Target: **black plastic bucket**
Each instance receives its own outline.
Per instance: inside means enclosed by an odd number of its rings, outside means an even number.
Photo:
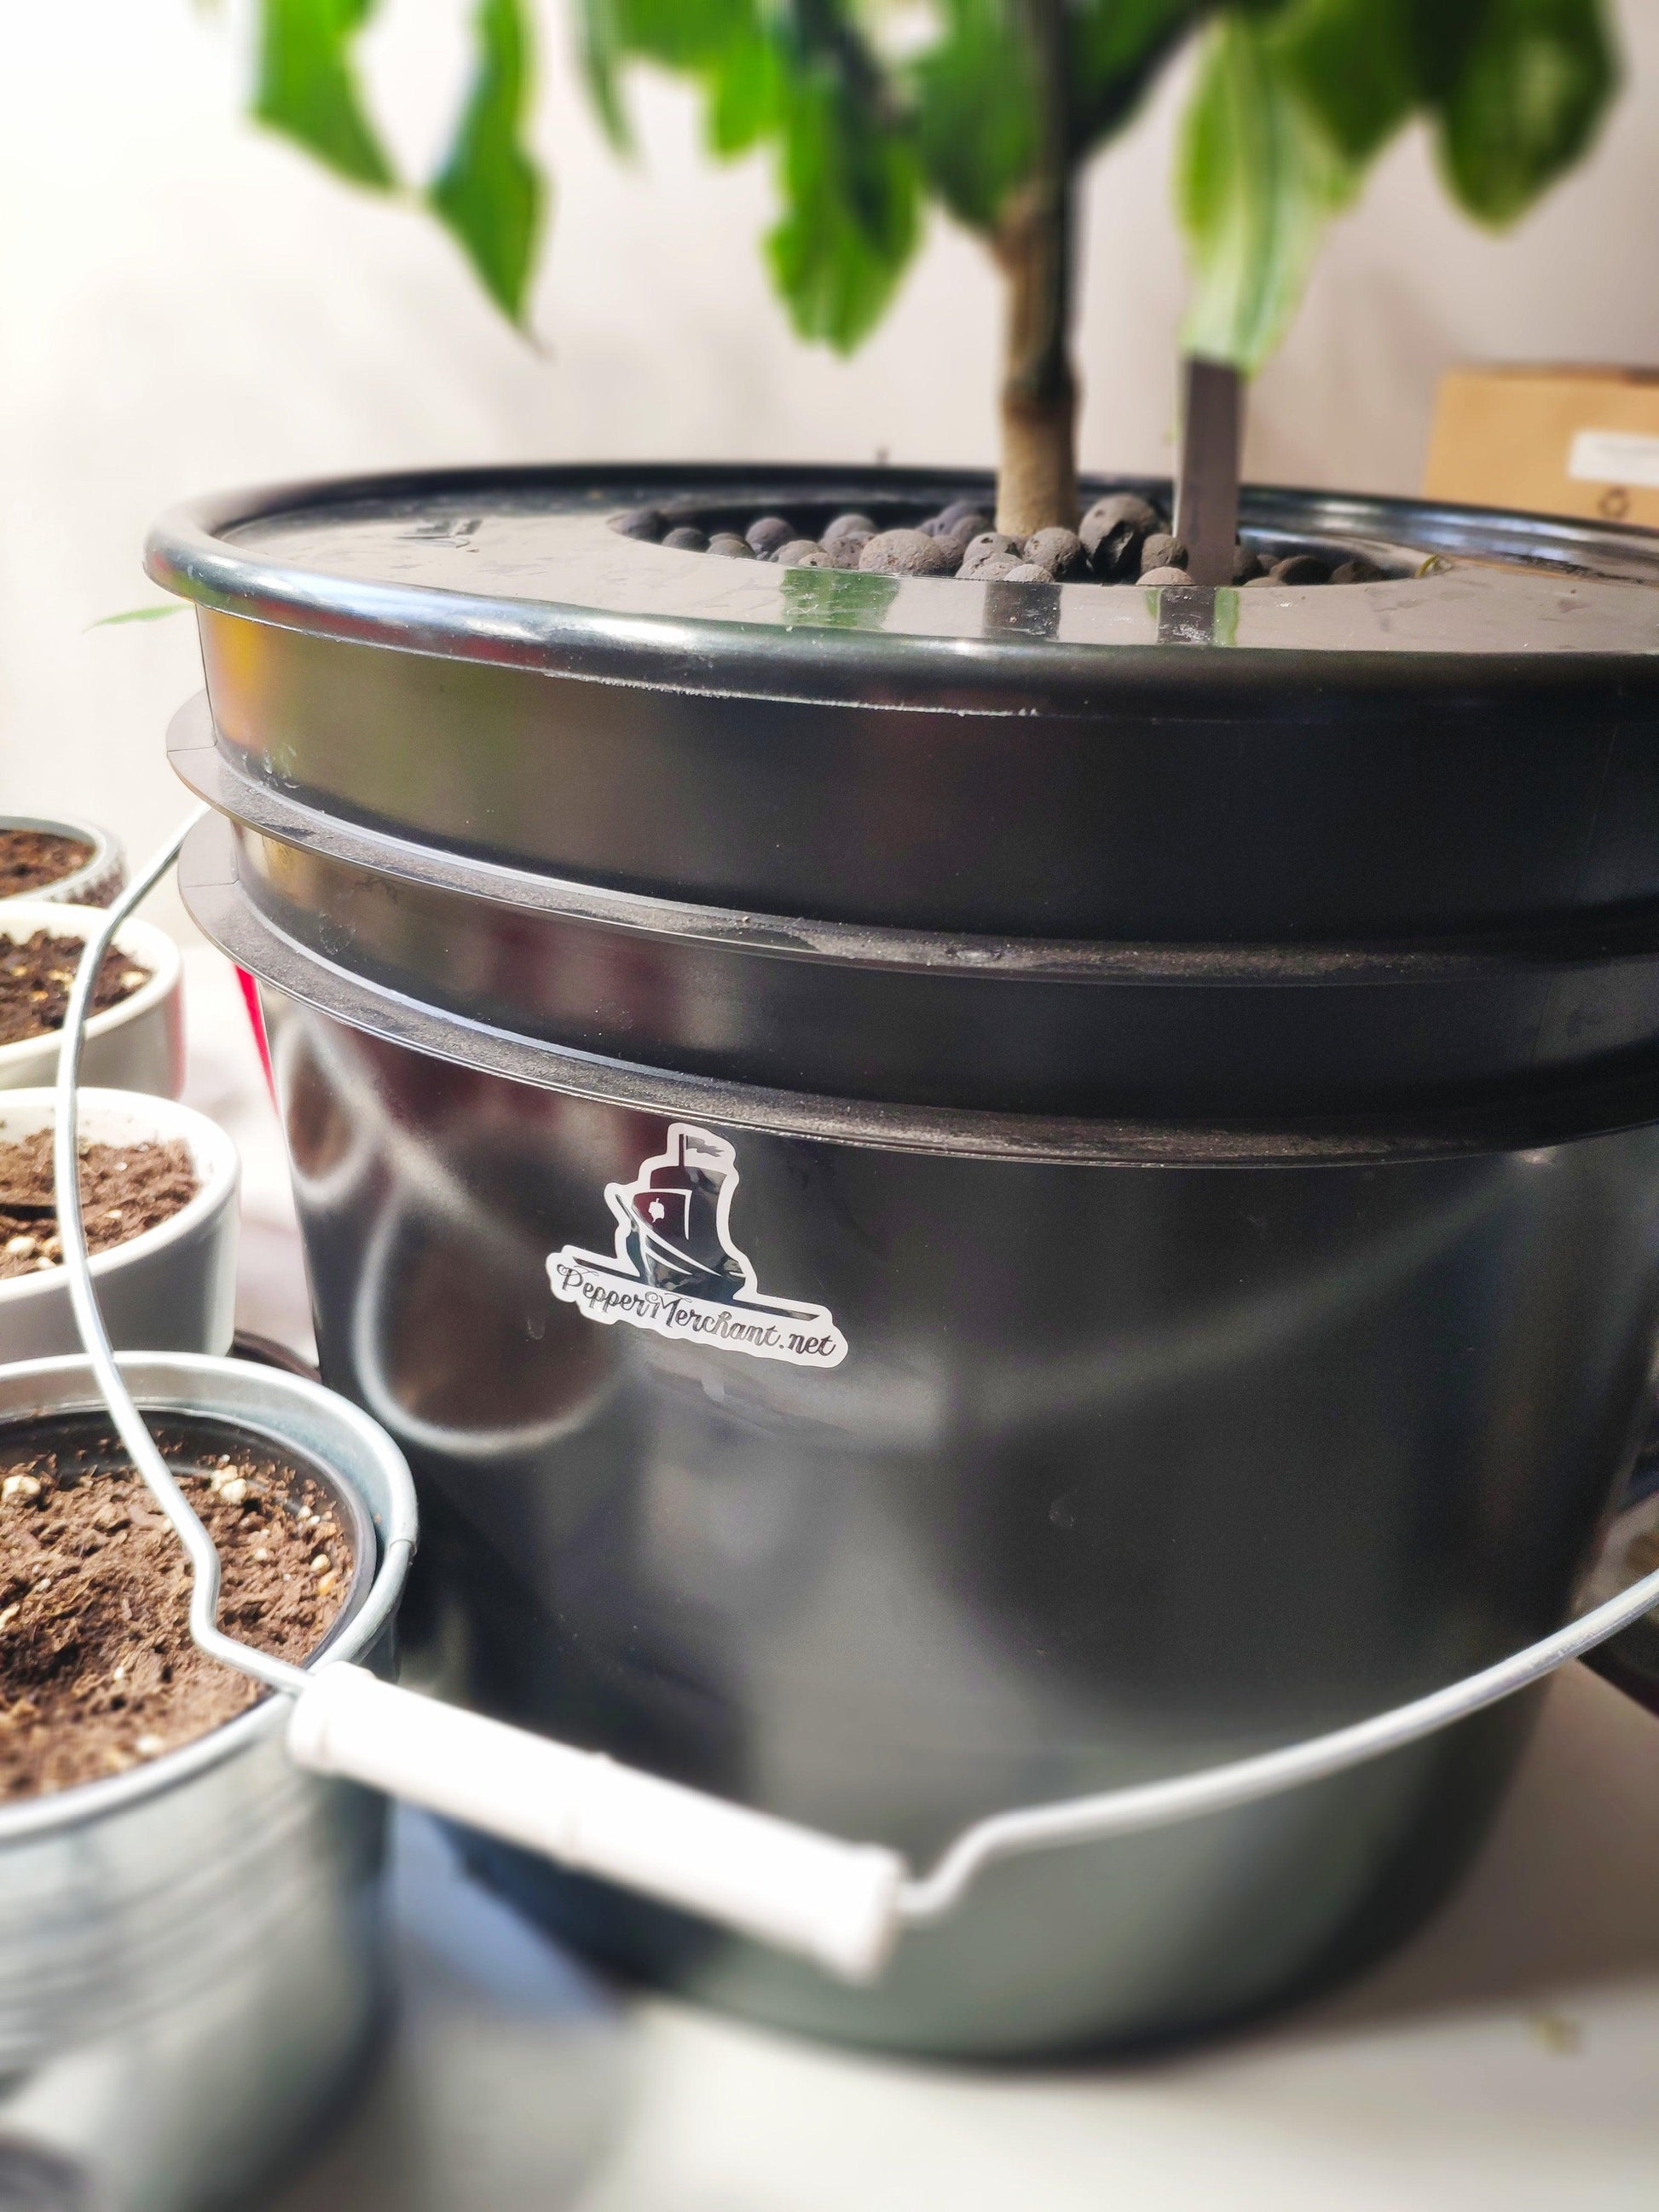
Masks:
[[[1659,549],[1635,536],[1392,503],[1255,495],[1246,524],[1267,540],[1360,543],[1390,574],[1376,585],[1238,592],[967,584],[726,562],[617,537],[606,514],[647,501],[705,517],[859,507],[906,520],[963,489],[959,479],[526,471],[252,495],[162,525],[152,570],[199,600],[210,696],[174,726],[174,763],[227,817],[194,833],[184,871],[193,913],[266,986],[326,1375],[393,1429],[422,1483],[429,1599],[459,1624],[472,1694],[498,1712],[925,1863],[976,1815],[1229,1757],[1380,1709],[1495,1657],[1561,1620],[1638,1435],[1659,1312]],[[1026,2051],[1212,2026],[1368,1955],[1426,1908],[1477,1839],[1523,1723],[1512,1708],[1350,1775],[1182,1829],[999,1866],[950,1920],[908,1936],[879,1987],[855,1993],[662,1912],[492,1850],[497,1878],[605,1954],[769,2016],[860,2039],[955,2051]]]

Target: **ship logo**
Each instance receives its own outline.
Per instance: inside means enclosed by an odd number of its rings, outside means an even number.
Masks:
[[[817,1369],[835,1367],[847,1356],[848,1345],[827,1307],[771,1297],[759,1291],[754,1267],[733,1240],[730,1216],[740,1176],[732,1143],[694,1125],[671,1124],[665,1152],[644,1161],[633,1182],[608,1184],[605,1198],[617,1223],[614,1253],[602,1255],[569,1244],[546,1260],[552,1295],[605,1325],[624,1323],[676,1341],[694,1342]]]

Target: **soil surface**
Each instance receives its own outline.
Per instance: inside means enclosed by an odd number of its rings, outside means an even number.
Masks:
[[[124,1146],[84,1141],[78,1147],[82,1221],[89,1250],[95,1254],[118,1245],[169,1219],[186,1206],[201,1188],[188,1146],[182,1139],[157,1140]],[[0,1140],[0,1280],[51,1268],[62,1260],[53,1193],[52,1134],[43,1130],[16,1140]]]
[[[266,1695],[260,1686],[204,1656],[188,1633],[190,1565],[179,1540],[112,1437],[90,1419],[71,1418],[0,1432],[0,1802],[58,1790],[116,1774],[209,1733]],[[323,1487],[315,1480],[216,1425],[204,1438],[188,1431],[157,1431],[162,1450],[217,1547],[224,1569],[218,1620],[228,1632],[281,1657],[302,1662],[327,1634],[350,1585],[350,1540]]]
[[[0,939],[0,1045],[47,1034],[62,1026],[82,950],[78,939],[40,930],[21,942]],[[91,1012],[97,1013],[121,1002],[150,980],[150,973],[131,957],[112,948],[105,956],[94,993]]]
[[[0,829],[0,899],[21,896],[60,882],[86,865],[92,857],[93,847],[84,840],[23,828]]]

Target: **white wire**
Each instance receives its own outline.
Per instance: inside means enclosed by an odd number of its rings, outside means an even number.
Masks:
[[[79,1332],[100,1393],[135,1467],[175,1528],[192,1564],[190,1628],[194,1641],[213,1658],[279,1691],[298,1695],[310,1679],[302,1669],[222,1633],[216,1623],[221,1567],[216,1548],[158,1450],[121,1375],[95,1297],[82,1218],[77,1145],[77,1087],[87,1014],[105,951],[119,926],[170,867],[186,835],[210,811],[204,805],[194,810],[112,906],[87,939],[64,1015],[57,1075],[54,1146],[55,1194],[63,1265]]]
[[[1523,1689],[1641,1618],[1659,1602],[1659,1570],[1555,1633],[1473,1675],[1402,1705],[1329,1733],[1248,1758],[1158,1781],[992,1815],[968,1828],[950,1845],[928,1875],[903,1884],[899,1898],[900,1917],[908,1924],[930,1923],[954,1908],[976,1876],[992,1862],[1006,1856],[1152,1829],[1215,1813],[1309,1784],[1406,1746]]]

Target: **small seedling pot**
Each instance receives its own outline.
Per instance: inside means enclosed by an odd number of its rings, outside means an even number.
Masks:
[[[165,931],[141,920],[130,920],[115,933],[114,949],[149,971],[149,981],[116,1005],[92,1016],[86,1024],[82,1075],[88,1084],[176,1099],[184,1085],[185,1060],[180,955]],[[100,910],[40,900],[15,900],[0,904],[0,935],[21,943],[42,930],[81,943],[105,918]],[[0,1091],[51,1086],[56,1077],[59,1038],[56,1030],[0,1045]]]
[[[288,1699],[267,1699],[204,1738],[105,1781],[0,1807],[0,2194],[44,2172],[55,2177],[64,2203],[169,2212],[239,2198],[309,2137],[366,2051],[382,2008],[376,1891],[383,1845],[383,1801],[353,1786],[300,1771],[283,1746]],[[412,1487],[402,1455],[372,1420],[316,1384],[270,1369],[187,1355],[141,1354],[123,1358],[127,1380],[144,1410],[228,1423],[326,1481],[368,1544],[325,1651],[387,1670],[392,1626],[416,1529]],[[0,1430],[12,1440],[32,1422],[102,1407],[87,1362],[78,1358],[0,1368]]]
[[[76,840],[91,847],[89,856],[83,863],[58,879],[20,895],[14,900],[0,900],[0,908],[20,902],[60,902],[106,908],[125,886],[127,878],[125,852],[119,841],[100,825],[77,817],[0,814],[0,836],[9,830],[27,830]]]
[[[200,1187],[185,1207],[159,1225],[93,1257],[90,1267],[110,1338],[118,1348],[226,1353],[234,1332],[240,1162],[231,1139],[207,1117],[172,1100],[124,1091],[88,1090],[81,1091],[77,1128],[82,1140],[115,1145],[182,1139],[189,1148]],[[0,1360],[28,1360],[74,1354],[81,1346],[64,1270],[58,1267],[0,1280]],[[48,1089],[0,1093],[0,1143],[27,1137],[54,1126],[54,1093]]]

